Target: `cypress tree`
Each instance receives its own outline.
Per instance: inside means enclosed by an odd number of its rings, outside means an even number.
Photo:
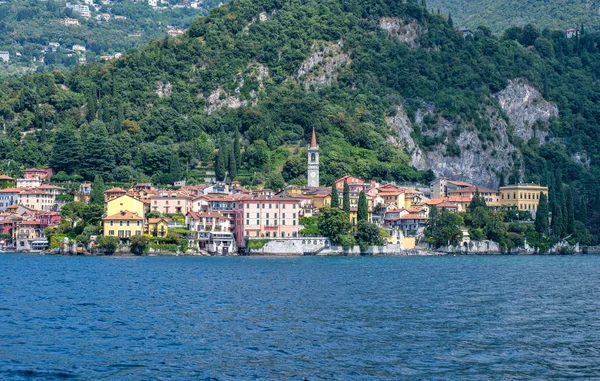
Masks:
[[[449,26],[452,28],[454,28],[454,26],[452,18],[450,12],[448,16],[448,21],[447,21]]]
[[[90,199],[89,204],[104,205],[104,197],[105,185],[102,176],[96,175],[93,182],[91,191],[90,195]]]
[[[573,196],[571,188],[568,188],[566,193],[565,206],[566,231],[567,234],[572,234],[574,231],[574,220],[575,222],[574,209]]]
[[[104,98],[101,103],[102,120],[103,122],[108,124],[110,121],[110,111],[108,103],[106,100],[106,98]]]
[[[332,187],[331,196],[331,208],[339,208],[339,195],[337,191],[337,186],[336,188],[335,182]]]
[[[540,193],[539,202],[536,214],[535,223],[535,228],[537,232],[543,235],[547,234],[548,228],[548,203],[546,195],[544,193]]]
[[[237,175],[237,166],[235,150],[235,142],[234,140],[233,148],[230,152],[229,159],[229,167],[228,165],[229,172],[229,176],[232,182]]]
[[[242,161],[241,160],[241,151],[240,142],[241,138],[239,130],[239,129],[236,125],[234,136],[233,149],[235,156],[235,161],[236,165],[240,165]]]
[[[87,121],[89,122],[93,121],[96,117],[97,109],[96,99],[94,94],[89,94],[88,96],[86,106],[87,104],[87,112],[86,117],[87,115]]]
[[[350,202],[349,187],[346,180],[345,182],[344,180],[343,193],[343,209],[349,216],[350,212]]]
[[[578,211],[577,216],[577,220],[581,222],[585,225],[587,226],[588,222],[587,213],[587,201],[584,195],[580,199]]]
[[[564,222],[562,206],[562,202],[557,202],[553,202],[551,228],[552,234],[560,238],[563,236],[564,226]]]
[[[170,164],[169,168],[170,170],[171,177],[173,182],[182,180],[183,174],[183,169],[180,161],[176,153],[173,153],[171,157]]]
[[[505,182],[505,178],[504,171],[501,171],[499,177],[499,187],[505,186],[506,185]]]
[[[222,181],[225,179],[226,171],[226,164],[224,155],[223,148],[221,147],[218,152],[217,157],[215,161],[215,177],[217,181]]]
[[[365,193],[362,190],[359,194],[358,205],[357,218],[358,222],[365,221],[363,222],[368,222],[368,205]]]

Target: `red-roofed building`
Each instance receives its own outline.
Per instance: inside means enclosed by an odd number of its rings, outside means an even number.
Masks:
[[[104,198],[105,204],[109,201],[116,198],[124,195],[127,194],[127,190],[117,187],[104,191]]]
[[[434,198],[447,197],[452,192],[458,190],[462,188],[472,187],[473,185],[465,182],[452,180],[445,178],[439,178],[431,182],[432,196]]]
[[[236,252],[235,238],[234,234],[230,231],[230,223],[229,219],[219,212],[213,211],[211,212],[189,212],[186,216],[186,221],[187,229],[193,232],[189,237],[188,247],[209,252],[211,254],[224,255]]]
[[[499,205],[500,199],[500,192],[489,188],[477,186],[469,186],[471,187],[466,187],[456,190],[449,192],[449,196],[456,196],[469,199],[472,199],[478,190],[480,197],[484,198],[484,199],[488,205]]]

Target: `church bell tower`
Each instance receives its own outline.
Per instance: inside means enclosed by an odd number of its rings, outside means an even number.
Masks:
[[[312,133],[312,137],[310,146],[308,148],[308,187],[319,187],[319,147],[316,140],[316,133],[313,127]]]

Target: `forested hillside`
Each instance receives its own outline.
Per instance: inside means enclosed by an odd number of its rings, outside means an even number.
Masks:
[[[165,37],[168,32],[168,26],[185,29],[196,19],[218,4],[216,0],[202,0],[197,8],[185,7],[173,0],[156,8],[150,7],[147,1],[136,2],[129,0],[96,2],[88,6],[91,16],[86,18],[67,6],[68,1],[60,0],[37,1],[33,0],[13,0],[0,3],[0,50],[7,50],[10,54],[10,64],[0,63],[0,75],[19,73],[40,69],[46,69],[72,67],[78,63],[78,57],[85,57],[89,63],[99,60],[100,56],[112,54],[143,46],[153,39]],[[77,44],[87,48],[86,53],[71,52],[72,46]],[[63,25],[63,21],[66,17],[76,19],[79,25]],[[59,49],[47,49],[50,43],[60,43]],[[76,4],[76,0],[69,3]]]
[[[451,14],[455,25],[475,28],[479,26],[485,26],[497,33],[501,33],[510,26],[523,26],[530,23],[536,23],[540,28],[561,29],[574,28],[583,24],[590,29],[598,30],[600,26],[600,1],[593,0],[466,0],[428,0],[427,3],[431,9],[439,10],[446,15]]]
[[[220,179],[226,172],[246,184],[280,188],[285,182],[301,184],[306,181],[306,145],[312,128],[316,129],[321,150],[322,183],[330,185],[333,179],[348,174],[388,181],[429,181],[437,173],[493,186],[503,181],[533,181],[551,185],[551,201],[561,205],[563,192],[573,190],[578,218],[587,222],[597,236],[600,229],[599,197],[600,85],[600,36],[589,33],[567,41],[562,32],[539,32],[535,27],[513,28],[500,39],[483,28],[466,38],[449,26],[445,17],[429,13],[424,6],[400,1],[328,0],[243,0],[218,8],[192,24],[186,36],[156,40],[144,48],[108,63],[80,66],[69,72],[54,71],[5,80],[0,89],[0,116],[5,127],[0,142],[3,171],[17,175],[24,166],[50,165],[57,170],[89,179],[100,173],[107,181],[152,181],[161,185],[185,177],[190,181],[202,181],[207,171],[215,169]]]

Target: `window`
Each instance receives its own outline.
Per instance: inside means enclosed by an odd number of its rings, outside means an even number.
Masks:
[[[123,221],[119,221],[119,226],[123,226]]]
[[[293,204],[293,209],[296,209],[296,204]]]
[[[272,205],[270,202],[269,207],[269,209],[272,209]]]
[[[285,209],[286,208],[286,204],[282,204],[282,208]]]
[[[258,219],[256,222],[256,225],[260,225],[260,221]]]
[[[126,221],[126,226],[130,226],[130,221],[128,221],[130,220]]]
[[[136,225],[139,226],[141,225],[141,221],[138,220]]]
[[[276,238],[277,236],[277,232],[273,232],[273,237]]]
[[[250,208],[250,204],[246,204],[246,208]]]
[[[114,222],[112,219],[110,222],[110,226],[114,226]]]
[[[250,218],[250,213],[246,213],[246,218]]]
[[[293,218],[296,218],[296,213],[293,213]]]
[[[269,220],[266,220],[266,226],[269,226]]]
[[[285,219],[285,213],[282,213],[282,218]]]
[[[265,209],[265,204],[262,204],[262,208]]]
[[[296,223],[296,220],[293,220],[293,224],[295,227]]]
[[[246,225],[249,225],[250,224],[249,220],[246,220]]]
[[[285,220],[282,220],[282,225],[285,225]]]
[[[136,230],[135,234],[137,235],[141,235],[141,231],[137,230]]]
[[[109,230],[109,236],[114,236],[114,230]]]
[[[277,219],[277,213],[275,213],[274,216],[275,219]]]

